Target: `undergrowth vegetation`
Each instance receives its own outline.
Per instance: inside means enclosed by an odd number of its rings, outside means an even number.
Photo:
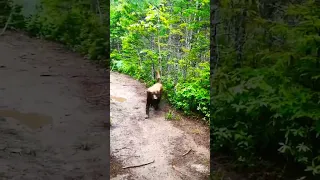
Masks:
[[[320,124],[320,3],[312,0],[292,1],[253,1],[248,2],[228,0],[220,2],[215,18],[220,23],[216,25],[217,34],[214,42],[217,46],[213,83],[214,90],[212,107],[213,111],[213,131],[211,135],[214,151],[227,152],[237,157],[237,162],[245,167],[250,168],[261,166],[260,158],[271,160],[271,158],[284,162],[283,167],[295,164],[305,170],[307,179],[319,178],[320,172],[320,148],[319,144]],[[279,174],[276,176],[267,178],[276,179],[289,174]],[[255,179],[262,176],[263,172],[252,178]]]
[[[21,13],[22,6],[14,4],[13,1],[9,0],[0,0],[0,26],[2,29],[0,32],[1,34],[5,32],[6,28],[8,29],[13,28],[17,29],[21,29],[25,27],[25,23],[23,15]]]
[[[30,16],[24,17],[20,14],[20,20],[11,19],[11,28],[15,28],[22,29],[30,33],[30,35],[36,36],[42,38],[59,42],[65,45],[72,50],[78,52],[87,57],[87,58],[103,65],[107,65],[109,63],[106,59],[109,53],[108,49],[109,37],[109,18],[107,0],[92,1],[82,0],[73,0],[69,1],[57,0],[39,0],[39,4],[36,8],[36,13],[30,13]],[[12,1],[7,0],[3,3],[7,4],[5,13],[3,11],[5,22],[9,16],[11,9],[17,9],[17,13],[21,11],[21,6],[13,5]],[[0,23],[3,24],[4,20],[0,19]],[[19,25],[15,25],[18,21]]]
[[[207,122],[209,118],[210,86],[209,73],[209,0],[204,0],[193,2],[178,0],[154,1],[147,0],[137,1],[120,0],[111,2],[111,63],[112,69],[129,75],[137,79],[142,80],[149,86],[154,83],[154,75],[156,70],[160,70],[161,73],[167,99],[174,107],[183,111],[187,114],[195,113],[202,114]]]

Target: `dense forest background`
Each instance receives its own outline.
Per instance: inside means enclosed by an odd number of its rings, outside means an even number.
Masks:
[[[142,80],[149,86],[154,82],[155,71],[159,70],[162,76],[162,81],[164,86],[167,99],[175,108],[182,110],[187,114],[196,113],[202,115],[207,122],[210,116],[209,109],[210,96],[209,91],[210,87],[209,76],[209,37],[209,17],[209,0],[194,1],[172,0],[167,0],[155,1],[145,0],[137,1],[120,0],[111,2],[111,15],[110,19],[111,31],[111,63],[112,69],[129,75],[137,79]]]
[[[212,116],[213,131],[211,138],[215,152],[222,152],[230,154],[237,158],[237,164],[241,166],[240,170],[257,168],[256,173],[252,173],[252,179],[280,179],[284,177],[295,176],[299,169],[307,171],[304,178],[309,179],[320,174],[320,148],[319,144],[320,122],[320,2],[313,0],[269,1],[259,0],[246,1],[226,0],[214,1],[212,16],[214,18],[213,41],[212,45],[216,47],[212,57],[213,77]],[[277,172],[270,172],[267,167],[274,169],[278,167],[282,168]],[[269,165],[265,164],[264,160],[268,160]]]
[[[319,4],[315,1],[234,1],[213,1],[217,5],[213,9],[214,26],[211,32],[215,47],[211,58],[212,80],[212,116],[211,123],[212,127],[211,141],[214,152],[228,154],[235,159],[234,163],[238,170],[242,172],[247,171],[249,178],[256,179],[275,179],[287,178],[290,174],[293,178],[305,174],[308,179],[320,174],[320,157],[318,144],[320,108],[319,94],[320,62],[320,37]],[[111,51],[112,69],[128,74],[138,79],[142,79],[150,85],[153,81],[154,70],[160,69],[163,77],[169,102],[179,109],[189,112],[198,112],[208,118],[210,114],[208,107],[210,103],[209,58],[209,44],[210,24],[209,1],[192,1],[173,0],[169,1],[111,1]]]
[[[81,53],[93,61],[108,67],[109,33],[111,42],[111,68],[145,82],[149,85],[154,82],[153,77],[156,69],[161,71],[168,101],[175,107],[189,114],[193,112],[202,115],[206,122],[212,112],[211,127],[211,143],[214,150],[212,157],[217,158],[220,154],[229,155],[237,170],[248,173],[250,179],[280,179],[291,175],[297,177],[305,175],[305,179],[319,178],[320,170],[320,148],[319,143],[320,119],[320,2],[313,0],[293,0],[289,1],[261,0],[242,1],[232,0],[212,1],[217,5],[212,7],[213,26],[211,32],[214,48],[210,61],[209,47],[210,39],[210,19],[209,0],[189,1],[178,0],[138,1],[119,0],[111,2],[110,27],[107,1],[72,0],[68,1],[56,0],[42,0],[35,14],[27,18],[21,15],[21,7],[12,5],[6,0],[1,0],[0,5],[0,24],[3,28],[10,16],[7,28],[22,29],[33,35],[62,43],[71,49]],[[210,67],[212,75],[212,98],[210,107],[210,83],[209,79]]]

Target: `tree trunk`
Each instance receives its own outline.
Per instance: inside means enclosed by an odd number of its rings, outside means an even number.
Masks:
[[[216,49],[217,45],[215,39],[216,41],[217,28],[217,24],[216,11],[218,10],[219,2],[218,0],[214,0],[212,4],[211,2],[210,9],[210,121],[209,119],[210,125],[210,134],[213,134],[213,96],[214,94],[213,79],[215,71],[215,67],[217,67],[217,53]],[[215,168],[214,169],[214,164],[211,157],[210,166],[211,172],[213,172]],[[210,154],[212,155],[215,153],[211,151],[214,149],[211,146],[210,148]]]

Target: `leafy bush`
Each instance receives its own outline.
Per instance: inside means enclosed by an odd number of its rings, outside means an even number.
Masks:
[[[209,108],[210,96],[209,91],[210,87],[209,74],[209,1],[199,1],[197,5],[191,2],[181,1],[164,2],[134,1],[127,1],[112,2],[110,22],[111,30],[111,65],[112,69],[129,75],[137,79],[142,80],[150,87],[154,82],[154,74],[156,70],[161,70],[162,76],[162,81],[165,91],[165,95],[169,102],[176,108],[183,111],[187,114],[195,113],[203,115],[205,120],[209,120]],[[181,14],[181,8],[185,10]],[[200,21],[195,20],[200,18]]]
[[[0,27],[5,27],[5,26],[9,19],[9,22],[7,27],[8,29],[13,28],[20,29],[24,28],[24,26],[25,24],[23,15],[21,13],[22,6],[14,4],[12,0],[4,0],[0,2]]]
[[[245,166],[255,166],[260,162],[259,157],[283,157],[285,164],[300,164],[309,172],[314,175],[320,175],[320,148],[319,144],[320,124],[320,91],[319,36],[319,6],[313,1],[302,1],[290,5],[282,4],[285,11],[273,11],[278,16],[261,17],[248,17],[247,24],[237,25],[245,29],[247,34],[255,34],[250,37],[245,37],[246,44],[242,48],[243,57],[239,58],[240,54],[225,43],[220,46],[222,52],[237,52],[221,57],[221,66],[215,70],[214,83],[215,92],[213,96],[213,122],[212,147],[219,151],[230,152]],[[233,68],[232,63],[236,59],[241,59],[242,66]],[[247,4],[246,6],[259,16],[259,11]],[[235,45],[240,38],[229,44]],[[221,9],[225,12],[231,9]],[[225,22],[231,21],[228,18]],[[292,18],[296,21],[291,22]]]
[[[38,11],[36,15],[34,15],[27,19],[26,24],[26,30],[33,35],[47,39],[57,41],[64,44],[71,49],[87,56],[92,60],[104,60],[107,55],[107,44],[109,40],[107,39],[108,27],[99,19],[97,14],[90,10],[90,3],[74,3],[70,2],[68,3],[57,0],[51,1],[47,0],[43,0],[40,7],[38,7]]]

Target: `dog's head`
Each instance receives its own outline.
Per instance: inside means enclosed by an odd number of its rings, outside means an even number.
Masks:
[[[147,92],[151,94],[152,98],[152,99],[156,100],[161,98],[162,90],[162,85],[161,83],[157,83],[155,84],[149,88],[148,88]]]

